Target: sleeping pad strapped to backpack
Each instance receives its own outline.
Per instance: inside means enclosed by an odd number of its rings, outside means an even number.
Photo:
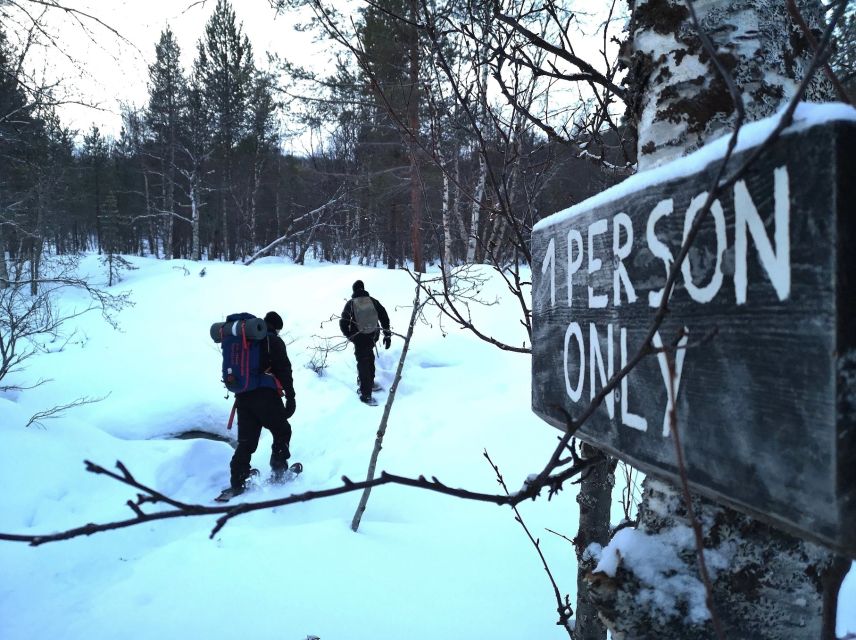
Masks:
[[[261,370],[261,358],[262,342],[269,335],[265,321],[248,313],[229,314],[225,323],[215,323],[211,326],[210,333],[213,340],[221,344],[222,356],[222,380],[228,391],[237,394],[253,390],[260,387],[278,388],[276,379]]]

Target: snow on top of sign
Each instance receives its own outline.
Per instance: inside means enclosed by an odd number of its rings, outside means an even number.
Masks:
[[[603,205],[654,185],[697,173],[709,164],[725,155],[731,133],[729,132],[690,154],[658,167],[632,175],[622,182],[581,202],[547,217],[538,222],[533,229],[537,231],[562,222],[594,207]],[[804,103],[798,105],[794,114],[794,123],[783,132],[791,134],[828,122],[845,120],[856,121],[856,109],[843,103]],[[740,130],[735,153],[760,145],[776,127],[786,106],[782,108],[778,113],[762,120],[746,124]]]

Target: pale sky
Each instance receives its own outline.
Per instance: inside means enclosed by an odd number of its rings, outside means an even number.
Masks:
[[[126,38],[126,42],[97,22],[81,17],[80,21],[64,12],[53,10],[46,15],[47,31],[60,46],[48,46],[32,50],[30,69],[49,81],[62,78],[62,89],[57,93],[69,99],[98,105],[99,109],[73,104],[62,105],[59,110],[64,125],[84,131],[94,122],[108,134],[117,135],[120,127],[119,109],[121,102],[143,107],[147,100],[148,65],[154,60],[154,47],[167,23],[172,29],[181,48],[184,71],[188,72],[196,55],[196,43],[203,36],[205,26],[216,5],[216,0],[66,0],[62,4],[95,17]],[[295,16],[287,14],[277,16],[266,0],[233,0],[233,9],[252,45],[257,66],[266,67],[268,51],[300,64],[323,62],[328,56],[320,46],[312,42],[313,34],[294,31]],[[26,8],[38,14],[39,4],[18,0]],[[10,22],[6,26],[8,32],[15,25]]]
[[[154,47],[166,25],[171,27],[181,48],[184,71],[188,72],[196,55],[196,44],[203,34],[205,26],[216,5],[216,0],[59,0],[59,4],[80,11],[76,16],[54,8],[46,12],[43,19],[46,25],[40,47],[33,47],[28,57],[30,69],[38,79],[52,82],[61,79],[60,98],[85,104],[63,104],[58,110],[63,124],[84,133],[94,122],[107,135],[117,136],[121,127],[120,104],[144,107],[147,101],[148,65],[154,61]],[[291,12],[277,16],[267,0],[232,0],[233,9],[252,45],[257,66],[265,68],[268,52],[278,54],[280,58],[323,72],[332,68],[333,50],[329,39],[317,44],[312,32],[298,32],[294,27],[299,18]],[[600,68],[598,49],[602,44],[596,15],[590,19],[594,27],[575,44]],[[18,12],[3,17],[4,26],[12,41],[21,49],[20,37],[32,23]],[[44,5],[36,0],[11,0],[37,17]],[[575,102],[586,87],[569,84],[562,88],[570,102]],[[306,150],[312,143],[308,136],[292,140],[290,144],[297,151]],[[330,4],[342,9],[360,0],[331,0]],[[0,0],[0,10],[10,11],[10,7]],[[304,23],[310,14],[308,9],[300,18]],[[579,4],[588,8],[589,0],[580,0]]]

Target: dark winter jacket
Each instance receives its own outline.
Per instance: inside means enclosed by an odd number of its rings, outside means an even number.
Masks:
[[[273,332],[269,332],[262,346],[260,357],[260,366],[262,371],[270,371],[279,381],[282,386],[286,400],[296,398],[293,383],[291,363],[287,355],[286,347],[282,339]]]
[[[340,329],[345,338],[352,339],[355,335],[359,334],[359,330],[354,319],[353,306],[352,300],[357,297],[369,296],[369,293],[363,289],[356,291],[352,294],[352,299],[348,301],[343,309],[339,323]],[[388,314],[384,307],[377,299],[371,298],[376,310],[381,327],[383,328],[384,336],[391,336],[390,327],[390,322]],[[375,332],[375,341],[379,335],[379,332]]]

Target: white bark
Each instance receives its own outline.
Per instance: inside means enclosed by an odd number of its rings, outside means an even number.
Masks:
[[[451,182],[446,161],[441,157],[441,163],[444,168],[442,172],[443,180],[442,215],[443,236],[444,240],[443,247],[443,276],[447,283],[451,273],[453,255],[452,250],[451,209]]]
[[[467,246],[466,263],[471,264],[475,262],[475,258],[479,229],[481,207],[481,203],[483,198],[486,178],[486,162],[483,154],[479,152],[479,172],[473,197],[471,212],[471,220]]]
[[[458,149],[455,149],[454,170],[454,186],[455,194],[452,212],[461,243],[464,247],[468,246],[468,236],[461,211],[461,206],[462,200],[459,185],[461,184],[460,161],[460,154]]]
[[[733,121],[734,109],[727,87],[703,47],[683,0],[640,0],[635,6],[632,39],[631,72],[643,81],[633,86],[629,102],[638,126],[638,168],[642,170],[654,167],[691,152],[729,130]],[[811,57],[811,50],[789,18],[785,2],[762,2],[758,0],[695,0],[694,5],[702,29],[712,40],[721,62],[731,73],[743,99],[748,122],[772,115],[793,94]],[[819,3],[807,0],[797,3],[810,26],[821,24]],[[819,73],[806,94],[808,100],[825,99],[831,87]]]
[[[833,563],[833,555],[822,548],[779,531],[728,508],[694,496],[693,509],[703,530],[705,553],[712,576],[713,607],[727,638],[814,640],[821,637],[825,575]],[[705,51],[683,0],[639,0],[634,8],[633,23],[629,107],[638,124],[639,170],[654,167],[694,150],[730,130],[735,111],[728,88]],[[693,593],[701,589],[702,599],[693,610],[707,612],[696,562],[696,549],[688,528],[687,508],[680,492],[669,483],[647,477],[638,530],[662,546],[657,556],[675,555],[681,562],[670,570],[670,577],[685,576],[688,587],[675,594],[673,610],[662,609],[664,583],[621,563],[614,578],[598,573],[589,582],[601,615],[616,638],[714,638],[711,620],[691,615]],[[727,68],[745,104],[747,122],[773,114],[793,96],[811,57],[811,49],[789,20],[785,3],[766,3],[759,0],[696,0],[693,4],[704,32],[712,39],[721,63]],[[818,25],[822,13],[818,2],[802,0],[799,7],[810,25]],[[829,85],[818,75],[805,98],[824,99]]]

